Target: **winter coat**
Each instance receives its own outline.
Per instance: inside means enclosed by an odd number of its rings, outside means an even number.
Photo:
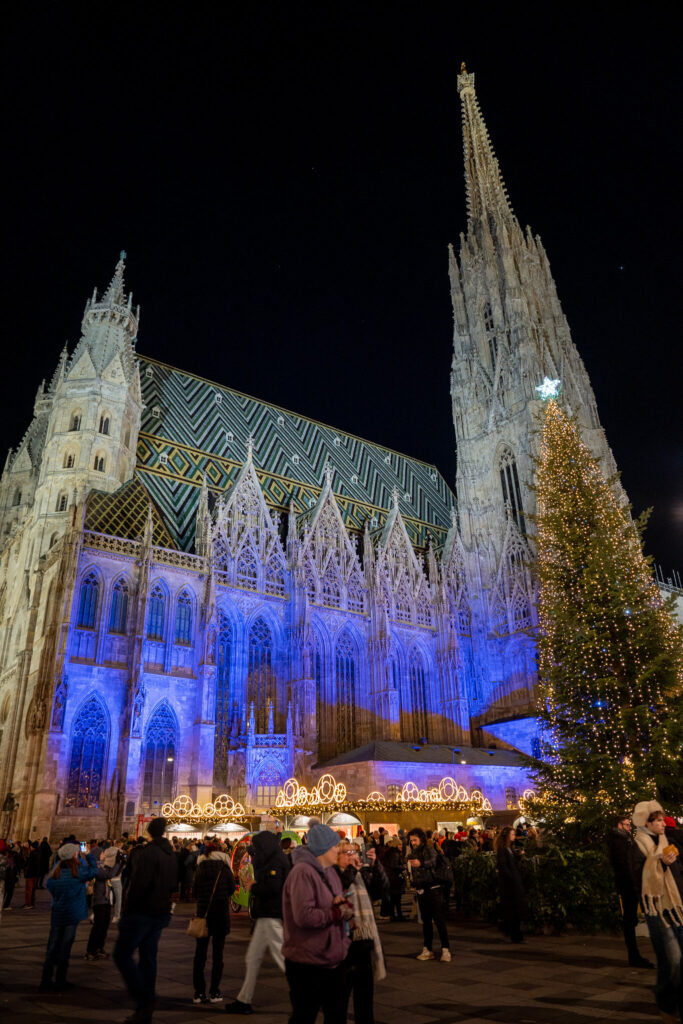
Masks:
[[[35,848],[30,851],[29,855],[24,868],[24,875],[25,879],[30,879],[39,878],[41,874],[41,859],[39,849]]]
[[[39,847],[40,867],[40,875],[43,876],[49,871],[52,852],[49,842],[42,840]]]
[[[527,910],[526,896],[517,858],[511,847],[497,850],[497,865],[499,877],[500,895],[500,909],[503,920],[519,919],[525,917]]]
[[[292,869],[285,882],[282,901],[284,940],[282,950],[284,957],[295,962],[331,968],[339,965],[346,957],[350,944],[346,926],[338,907],[333,906],[334,897],[342,893],[342,883],[334,867],[323,869],[317,859],[307,848],[303,846],[292,851]]]
[[[387,898],[391,890],[388,876],[383,865],[376,860],[373,865],[367,864],[358,869],[350,865],[342,872],[338,870],[344,890],[348,889],[353,883],[359,870],[362,878],[371,900],[378,900]]]
[[[211,934],[230,930],[230,898],[235,890],[235,880],[227,859],[222,856],[214,857],[202,857],[195,874],[194,883],[194,891],[197,902],[197,916],[207,916],[207,925]]]
[[[383,867],[388,879],[390,893],[396,895],[404,891],[405,887],[405,859],[400,848],[391,846],[387,850],[384,862]]]
[[[112,902],[110,898],[111,889],[108,884],[109,880],[120,875],[122,868],[122,863],[118,862],[110,867],[105,866],[100,858],[98,865],[98,869],[93,888],[93,906],[110,904]]]
[[[434,870],[437,865],[437,858],[440,854],[434,846],[422,844],[415,849],[409,848],[406,854],[406,861],[418,860],[420,863],[419,867],[410,867],[413,887],[419,892],[439,886],[441,883],[434,877]]]
[[[129,859],[129,882],[123,894],[122,916],[137,914],[154,917],[168,915],[171,909],[171,896],[177,886],[177,864],[170,842],[163,836],[135,849]]]
[[[261,918],[282,918],[282,891],[287,876],[291,868],[291,861],[282,851],[280,839],[274,832],[263,831],[255,834],[252,841],[252,865],[255,879],[250,892],[252,917],[256,919]]]
[[[88,917],[88,912],[86,900],[86,883],[97,875],[98,868],[94,857],[90,854],[85,854],[86,863],[79,862],[78,876],[74,877],[70,867],[62,865],[59,878],[51,876],[47,879],[46,885],[53,898],[51,913],[51,923],[53,927],[60,927],[66,925],[75,924]]]
[[[607,835],[608,854],[614,872],[616,888],[619,893],[632,895],[635,890],[631,867],[631,849],[634,845],[631,835],[617,828],[613,828]]]

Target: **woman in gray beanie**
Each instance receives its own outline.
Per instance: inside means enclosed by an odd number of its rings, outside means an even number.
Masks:
[[[63,991],[73,986],[65,981],[71,949],[79,922],[88,916],[85,891],[86,883],[97,875],[98,867],[93,854],[81,855],[78,843],[68,843],[59,848],[57,861],[47,881],[47,887],[53,898],[50,930],[40,986],[40,991]],[[53,983],[53,972],[56,966],[56,978]]]
[[[316,824],[307,832],[307,845],[292,851],[293,867],[285,882],[282,902],[284,939],[282,948],[292,1007],[289,1024],[313,1024],[320,1009],[323,1013],[325,1024],[345,1024],[348,995],[344,962],[350,945],[349,922],[353,915],[353,908],[343,891],[341,879],[335,869],[340,838],[328,825]]]

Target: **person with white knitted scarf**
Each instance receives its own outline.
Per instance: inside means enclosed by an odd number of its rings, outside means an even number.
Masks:
[[[657,959],[656,1001],[662,1020],[670,1024],[683,1021],[683,899],[681,890],[683,885],[677,849],[670,845],[665,833],[664,811],[655,800],[638,803],[631,818],[636,828],[633,862],[634,877],[639,887],[641,905],[645,915],[650,937]]]

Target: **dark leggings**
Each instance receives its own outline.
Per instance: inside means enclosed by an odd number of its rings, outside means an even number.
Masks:
[[[432,950],[433,940],[433,928],[435,924],[440,940],[442,949],[449,949],[449,940],[445,920],[443,892],[442,887],[438,887],[425,890],[422,894],[418,894],[418,901],[423,924],[424,945],[428,950]]]
[[[392,918],[403,919],[402,908],[402,893],[392,893],[390,897],[391,905],[390,914]]]
[[[206,994],[204,970],[206,964],[209,941],[212,940],[212,963],[210,985],[210,995],[219,992],[223,969],[223,952],[227,931],[221,931],[213,931],[205,938],[196,940],[196,945],[193,966],[193,981],[195,993],[201,995]]]

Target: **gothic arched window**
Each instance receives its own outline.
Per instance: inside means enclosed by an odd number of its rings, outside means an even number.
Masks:
[[[145,752],[142,802],[150,807],[172,801],[174,794],[175,760],[177,745],[177,724],[175,716],[168,703],[164,700],[154,711],[146,731],[144,751]]]
[[[413,737],[416,740],[427,738],[428,712],[426,677],[423,657],[418,650],[413,649],[410,656],[409,667],[409,678],[411,713],[412,717]]]
[[[268,760],[259,767],[255,785],[255,802],[257,807],[262,807],[268,810],[274,807],[278,790],[283,782],[282,769],[274,760]]]
[[[99,433],[105,435],[109,435],[110,421],[109,417],[104,415],[100,417],[99,428]]]
[[[324,606],[337,608],[341,607],[341,583],[334,563],[331,563],[322,581],[321,590],[322,603]]]
[[[81,708],[73,725],[71,752],[66,799],[66,807],[98,807],[105,770],[109,735],[109,725],[107,713],[101,700],[96,694],[92,694]]]
[[[177,604],[175,634],[175,639],[176,643],[190,645],[192,642],[192,600],[187,591],[183,591],[179,596]]]
[[[81,425],[81,419],[82,419],[80,411],[73,412],[71,417],[69,430],[73,432],[80,431]]]
[[[90,629],[94,629],[95,627],[100,585],[98,575],[93,571],[86,575],[81,585],[79,596],[79,601],[77,621],[77,626]]]
[[[357,573],[354,573],[349,580],[348,587],[348,609],[357,612],[364,612],[364,594],[362,582]]]
[[[412,618],[411,596],[407,582],[403,579],[396,588],[395,593],[395,619],[402,622],[411,622]]]
[[[158,583],[152,590],[149,600],[148,610],[147,638],[154,640],[163,640],[164,632],[166,597],[165,591]]]
[[[15,491],[12,503],[12,506],[18,506],[21,504],[22,494],[21,490],[18,487]]]
[[[499,468],[504,504],[510,508],[512,516],[521,533],[524,534],[526,530],[517,468],[515,459],[513,454],[509,449],[505,449],[499,460]]]
[[[64,457],[63,466],[66,469],[73,468],[75,463],[75,458],[73,452],[67,452]]]
[[[526,597],[520,589],[516,589],[512,603],[512,613],[514,630],[523,630],[528,629],[531,623],[529,604]]]
[[[225,778],[227,767],[228,734],[230,729],[231,701],[230,675],[231,671],[231,656],[233,641],[233,631],[230,621],[223,612],[219,612],[219,624],[217,640],[216,659],[217,674],[216,703],[215,762],[218,775],[221,779]]]
[[[336,707],[336,719],[337,723],[336,738],[339,751],[350,750],[356,746],[356,694],[357,664],[355,646],[349,633],[345,630],[338,638],[335,649]]]
[[[95,455],[93,467],[95,471],[105,473],[105,460],[104,456],[100,455]]]
[[[424,590],[418,597],[416,604],[416,613],[418,625],[427,626],[432,626],[432,616],[429,598],[427,593]]]
[[[252,544],[248,541],[243,547],[237,560],[236,569],[236,581],[237,585],[246,589],[253,590],[257,590],[258,572],[258,560]]]
[[[129,593],[127,582],[124,578],[120,578],[115,583],[112,590],[112,596],[109,627],[109,633],[125,634],[126,629]]]
[[[275,698],[274,689],[274,676],[272,663],[273,653],[273,642],[271,632],[265,620],[260,617],[253,623],[249,633],[249,651],[247,700],[249,707],[253,701],[255,707],[257,731],[265,732],[267,701]]]
[[[66,493],[62,492],[58,496],[56,504],[56,512],[62,512],[67,510],[68,497]]]
[[[458,633],[463,636],[471,636],[471,619],[472,615],[470,607],[463,596],[460,601],[457,611],[457,615]]]

